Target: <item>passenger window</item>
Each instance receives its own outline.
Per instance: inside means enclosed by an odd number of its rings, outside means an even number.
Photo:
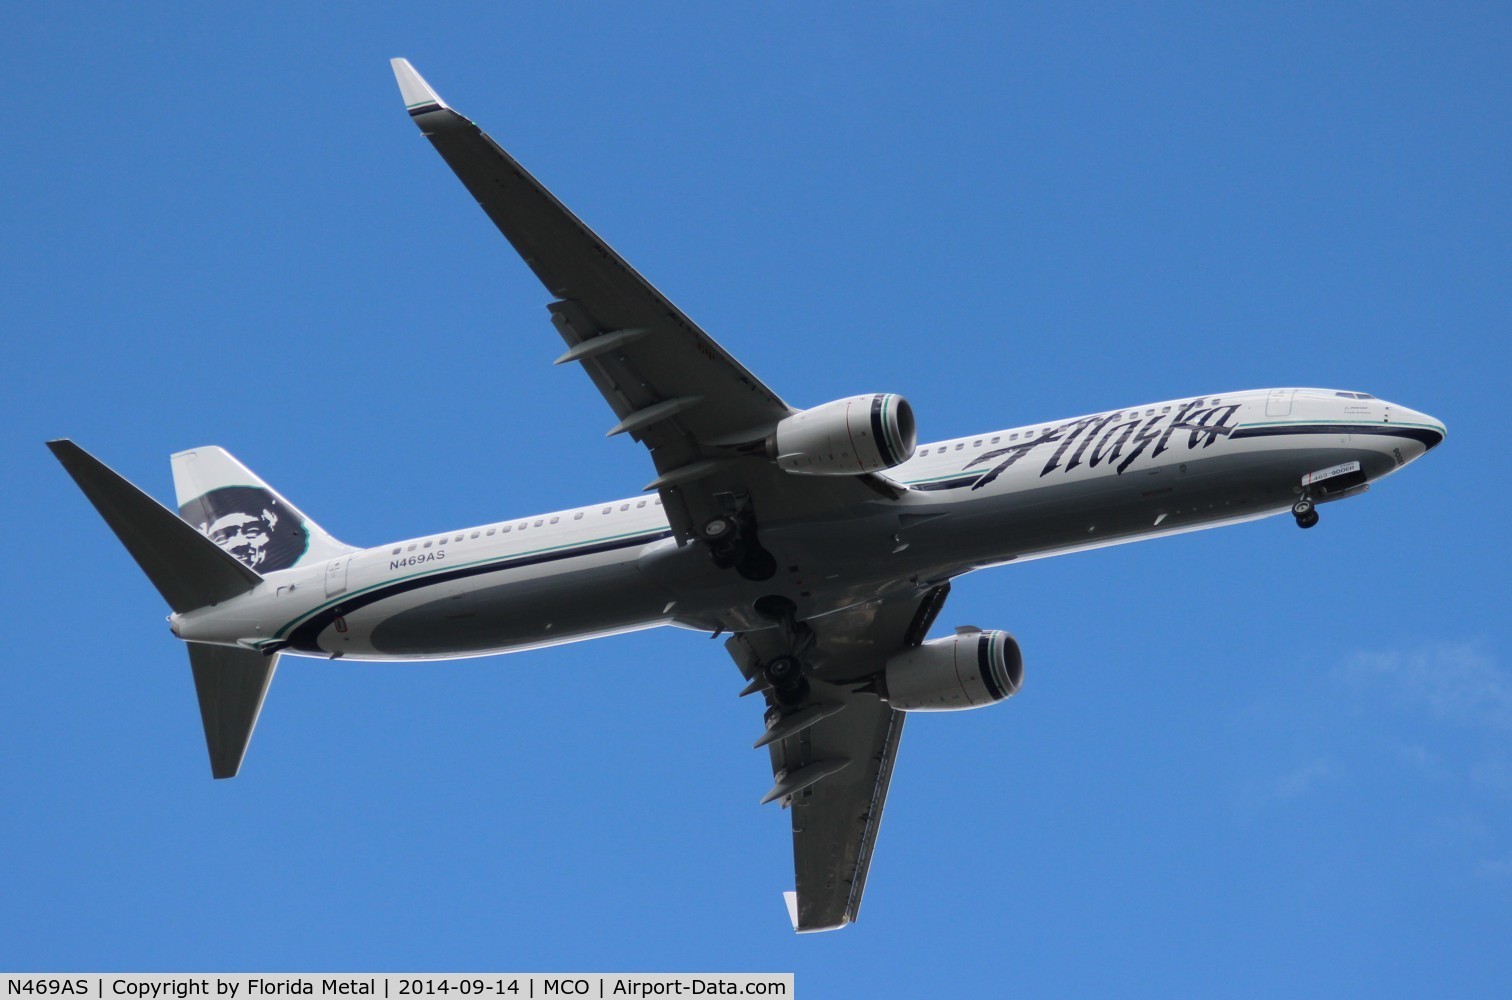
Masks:
[[[408,551],[415,551],[418,546],[414,543],[410,543],[407,548]]]
[[[454,539],[455,542],[461,542],[464,538],[464,534],[458,534]]]
[[[500,533],[508,533],[512,530],[512,526],[508,525],[503,525],[500,530]]]
[[[620,511],[626,511],[630,508],[628,503],[625,503],[620,506]]]
[[[492,536],[496,533],[496,529],[491,527],[487,529],[485,534],[488,536]]]
[[[402,552],[400,547],[397,547],[392,550],[392,555],[398,555]]]
[[[958,451],[962,450],[964,447],[964,443],[959,443],[955,446],[955,450]]]
[[[636,504],[637,509],[644,508],[646,505],[646,501],[642,500]]]
[[[543,525],[545,519],[539,519],[539,518],[534,521],[534,526],[539,527]]]
[[[559,523],[561,517],[557,516],[550,517],[550,523],[554,525],[555,524]]]
[[[1161,408],[1161,413],[1169,413],[1171,409],[1170,405]]]
[[[472,539],[476,539],[480,537],[480,532],[475,530],[471,534],[470,536]]]
[[[1001,437],[999,436],[995,436],[991,438],[991,443],[995,445],[996,444],[1000,443]]]
[[[433,543],[429,540],[424,542],[422,547],[427,549],[431,547]]]
[[[581,520],[584,516],[583,512],[578,512],[574,514],[574,520]]]
[[[612,512],[612,507],[606,507],[602,509],[601,514],[606,515]]]
[[[981,439],[978,439],[973,442],[973,446],[978,448],[982,446],[983,442]]]

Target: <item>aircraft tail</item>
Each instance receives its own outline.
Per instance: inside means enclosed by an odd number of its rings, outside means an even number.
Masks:
[[[213,447],[174,456],[173,466],[181,514],[173,513],[69,440],[54,440],[47,445],[176,613],[190,612],[250,592],[263,581],[253,564],[270,570],[292,565],[311,553],[320,559],[347,550],[223,451]],[[188,650],[213,776],[226,779],[238,773],[279,658],[277,653],[189,641]]]
[[[328,559],[356,550],[334,538],[222,448],[209,446],[173,454],[171,464],[180,516],[244,564],[261,574]]]

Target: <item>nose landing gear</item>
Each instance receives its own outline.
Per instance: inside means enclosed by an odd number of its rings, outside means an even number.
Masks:
[[[1315,526],[1320,519],[1313,500],[1305,495],[1292,504],[1292,512],[1299,527],[1305,529]]]

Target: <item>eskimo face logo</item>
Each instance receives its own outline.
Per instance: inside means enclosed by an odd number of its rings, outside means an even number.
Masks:
[[[213,490],[181,506],[180,515],[223,549],[249,567],[261,573],[288,568],[296,563],[308,548],[308,533],[297,516],[267,490],[259,487],[231,486]]]

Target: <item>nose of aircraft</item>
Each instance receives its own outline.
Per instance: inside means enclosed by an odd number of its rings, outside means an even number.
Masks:
[[[1443,422],[1427,414],[1391,403],[1387,412],[1389,422],[1406,430],[1423,445],[1424,453],[1434,448],[1446,438],[1447,431]]]

